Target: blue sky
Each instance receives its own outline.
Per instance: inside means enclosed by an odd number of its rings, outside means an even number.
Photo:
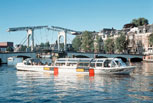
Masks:
[[[123,25],[127,23],[131,22],[132,19],[136,18],[143,17],[149,20],[149,23],[152,24],[153,22],[153,0],[0,0],[0,42],[10,41],[16,43],[14,44],[18,44],[22,42],[22,41],[26,36],[26,31],[11,32],[11,33],[6,32],[7,29],[13,27],[36,26],[46,25],[51,26],[58,26],[75,30],[82,31],[88,30],[91,31],[99,31],[104,28],[109,28],[122,29]],[[57,32],[49,31],[48,31],[44,29],[40,30],[36,30],[35,33],[35,43],[40,44],[38,43],[49,41],[50,43],[54,43],[57,38]],[[73,36],[68,35],[68,41],[70,42],[72,40]]]

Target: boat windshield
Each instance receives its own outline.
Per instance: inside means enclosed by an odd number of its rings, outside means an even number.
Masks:
[[[107,59],[109,60],[105,60],[104,63],[104,67],[115,67],[126,66],[126,64],[120,59]]]
[[[126,64],[120,59],[116,59],[114,60],[118,67],[119,66],[126,66]]]
[[[105,60],[104,63],[104,67],[111,67],[111,64],[112,60]]]

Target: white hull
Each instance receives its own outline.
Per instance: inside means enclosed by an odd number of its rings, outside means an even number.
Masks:
[[[131,72],[131,70],[132,72],[135,67],[133,66],[128,66],[126,67],[121,67],[111,68],[107,68],[95,69],[95,74],[130,74]]]

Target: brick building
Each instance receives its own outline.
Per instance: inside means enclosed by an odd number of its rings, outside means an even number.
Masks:
[[[13,47],[13,42],[0,42],[0,52],[5,52],[8,47],[14,48]]]

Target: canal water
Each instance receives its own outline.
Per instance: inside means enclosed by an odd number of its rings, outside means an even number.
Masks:
[[[29,72],[17,71],[16,68],[10,67],[6,65],[4,65],[0,66],[0,103],[73,103],[127,103],[153,103],[153,64],[149,63],[134,63],[137,67],[130,76],[126,75],[95,75],[94,77],[90,77],[87,75],[70,75],[72,74],[58,75],[54,76],[53,74],[43,73]]]

